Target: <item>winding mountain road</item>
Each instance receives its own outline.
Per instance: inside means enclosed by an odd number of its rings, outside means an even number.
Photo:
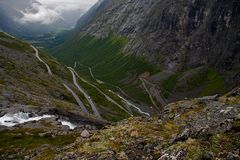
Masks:
[[[35,55],[39,61],[43,63],[46,67],[50,76],[52,76],[53,75],[51,70],[48,64],[42,60],[39,56],[39,52],[32,44],[31,46],[34,50],[35,51]]]
[[[112,91],[110,91],[114,94],[115,94],[121,99],[125,102],[126,102],[127,105],[131,106],[137,110],[138,112],[147,116],[150,116],[150,114],[141,110],[141,109],[126,99],[118,94]]]
[[[90,83],[81,77],[79,75],[75,70],[73,70],[75,74],[76,74],[79,79],[81,79],[81,81],[82,81],[96,89],[99,93],[103,95],[108,101],[114,104],[119,107],[119,108],[123,110],[130,115],[132,116],[134,115],[127,110],[114,100],[103,92],[103,91],[96,86]]]
[[[152,93],[154,95],[157,100],[162,106],[166,106],[167,104],[166,99],[165,101],[164,97],[161,96],[160,91],[159,89],[156,89],[156,85],[150,82],[145,79],[142,79],[144,83],[146,83],[150,85],[151,87],[149,93],[152,97]]]
[[[91,98],[78,83],[77,80],[75,73],[75,70],[73,68],[69,67],[68,68],[70,71],[72,75],[74,85],[78,88],[78,89],[84,96],[87,100],[91,107],[93,111],[95,116],[100,117],[101,117],[101,116],[98,111],[96,106]]]
[[[153,97],[147,87],[145,83],[145,80],[141,78],[140,77],[140,81],[141,81],[144,88],[148,94],[151,101],[154,106],[154,107],[158,108],[157,104],[155,102]]]
[[[71,93],[75,99],[81,109],[84,113],[88,113],[87,109],[86,108],[82,102],[77,95],[70,87],[63,83],[64,87],[70,92],[71,92]]]
[[[4,34],[14,39],[17,39],[15,37],[5,32],[3,32]]]
[[[143,111],[138,107],[128,100],[116,93],[110,90],[110,92],[118,97],[124,101],[126,105],[127,104],[129,106],[133,107],[135,109],[141,114],[148,116],[150,116],[150,113]],[[86,67],[89,69],[90,74],[95,81],[96,79],[97,83],[99,80],[95,78],[95,76],[93,74],[91,67],[83,65],[84,64],[79,63],[81,66]],[[112,86],[116,88],[125,95],[127,95],[120,87],[110,84]],[[121,108],[123,109],[128,113],[131,115],[132,115],[131,113],[122,107]],[[109,99],[110,97],[103,93],[105,95],[106,99]],[[106,82],[102,81],[101,82],[108,84]],[[116,105],[119,106],[121,105]],[[115,105],[115,102],[114,103]]]
[[[78,104],[81,109],[84,113],[88,113],[87,109],[86,108],[80,99],[77,95],[67,84],[63,83],[62,83],[65,88],[70,92]],[[45,65],[48,71],[48,74],[51,76],[53,76],[52,72],[48,64],[41,59],[39,55],[39,51],[32,45],[31,46],[35,52],[35,55],[38,60]]]

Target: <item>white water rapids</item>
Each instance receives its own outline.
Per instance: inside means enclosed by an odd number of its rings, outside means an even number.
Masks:
[[[48,115],[38,116],[30,117],[30,113],[18,112],[19,113],[11,114],[5,114],[4,116],[0,117],[0,126],[12,127],[16,125],[21,124],[28,122],[34,121],[38,121],[42,119],[51,118],[56,117],[53,115]],[[59,121],[62,125],[67,126],[71,129],[75,129],[77,126],[67,121],[59,120]]]

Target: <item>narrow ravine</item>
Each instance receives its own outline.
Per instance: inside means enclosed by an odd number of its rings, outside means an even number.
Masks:
[[[95,104],[91,98],[78,83],[77,80],[74,69],[70,67],[67,68],[70,70],[70,71],[72,75],[74,85],[78,88],[78,89],[84,96],[87,100],[91,107],[94,113],[94,115],[100,118],[101,118],[101,115],[99,113],[97,108]]]

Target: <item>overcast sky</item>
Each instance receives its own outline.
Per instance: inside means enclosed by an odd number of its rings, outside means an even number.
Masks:
[[[60,5],[62,6],[66,5],[64,6],[73,6],[84,9],[88,9],[99,0],[37,0],[43,4],[53,7],[55,6],[55,7]]]
[[[19,19],[17,19],[18,22],[23,23],[39,23],[48,25],[49,24],[53,23],[59,19],[64,19],[63,15],[67,12],[73,11],[78,11],[78,15],[80,16],[85,12],[99,0],[36,0],[39,1],[42,5],[37,4],[39,3],[34,3],[32,4],[32,8],[30,8],[20,11],[22,13],[23,17]],[[76,12],[72,13],[76,14]]]
[[[59,5],[59,3],[70,3],[78,5],[82,5],[88,7],[92,5],[98,1],[96,0],[37,0],[40,2],[44,4],[53,5]]]

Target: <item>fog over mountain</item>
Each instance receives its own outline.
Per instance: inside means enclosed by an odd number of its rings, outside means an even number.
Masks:
[[[17,35],[24,35],[26,32],[36,34],[49,32],[58,30],[59,29],[66,29],[73,28],[81,15],[87,11],[97,0],[86,1],[84,0],[69,0],[66,4],[66,1],[60,0],[18,0],[20,1],[12,0],[0,0],[0,15],[1,17],[0,28],[5,31]]]
[[[30,9],[28,8],[21,12],[23,16],[20,20],[21,23],[33,23],[38,22],[44,24],[49,24],[53,23],[58,20],[61,19],[69,23],[70,26],[74,25],[77,19],[85,12],[95,3],[96,3],[96,0],[87,1],[81,0],[71,0],[66,3],[66,1],[60,0],[39,0],[40,3],[36,3],[33,1]],[[37,12],[33,12],[34,9]]]

